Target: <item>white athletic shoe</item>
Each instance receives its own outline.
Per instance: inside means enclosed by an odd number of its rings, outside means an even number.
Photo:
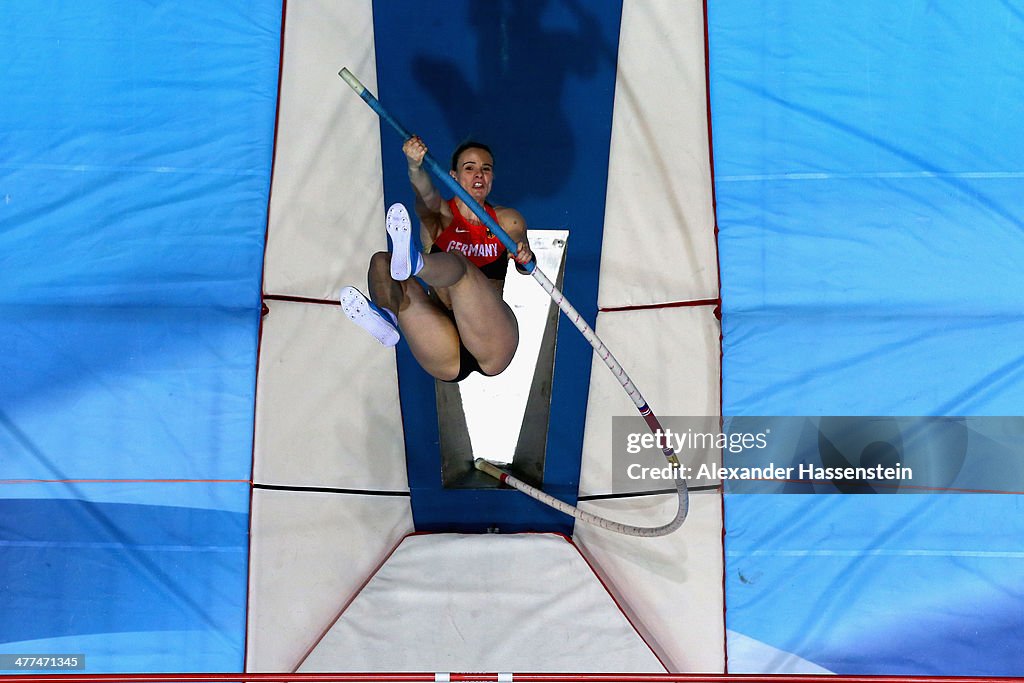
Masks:
[[[395,315],[391,311],[379,307],[369,300],[356,288],[347,286],[340,290],[340,301],[343,311],[347,317],[372,335],[383,345],[393,347],[398,343],[400,336]]]
[[[386,230],[392,241],[392,251],[390,269],[392,278],[398,281],[403,281],[417,274],[423,265],[423,259],[413,240],[412,227],[409,215],[405,207],[400,202],[389,207],[386,217]]]

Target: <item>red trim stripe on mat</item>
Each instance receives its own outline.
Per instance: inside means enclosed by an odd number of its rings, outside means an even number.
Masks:
[[[251,484],[250,480],[246,479],[8,479],[4,480],[0,479],[0,485],[48,483],[88,484],[95,483],[238,483]]]
[[[657,309],[669,308],[719,306],[722,300],[717,299],[707,299],[682,301],[652,304],[648,304],[612,307],[604,307],[598,308],[599,312],[616,312]]]
[[[351,672],[317,673],[250,673],[66,674],[20,674],[0,676],[3,683],[124,683],[132,681],[151,683],[190,683],[202,681],[240,683],[261,681],[272,682],[310,682],[365,683],[390,681],[435,683],[439,681],[462,682],[480,681],[534,683],[849,683],[1019,683],[1023,680],[1018,677],[912,676],[870,675],[852,676],[805,674],[714,674],[630,673],[532,673],[488,672],[463,673],[409,672]]]
[[[716,309],[716,316],[721,322],[722,316],[722,283],[721,256],[719,236],[720,232],[717,215],[717,201],[712,110],[710,91],[710,37],[708,7],[708,0],[703,0],[702,6],[704,29],[705,75],[705,86],[708,153],[714,237],[717,269],[717,284],[719,296],[719,303]],[[729,639],[727,627],[727,613],[728,609],[726,585],[727,560],[726,553],[727,532],[724,488],[720,495],[720,501],[722,569],[721,587],[722,603],[722,625],[723,671],[727,676],[729,672]],[[723,415],[724,399],[723,393],[724,381],[724,337],[720,325],[719,334],[719,415]]]
[[[275,117],[271,155],[270,181],[267,192],[263,254],[260,277],[261,313],[258,325],[253,382],[252,429],[250,461],[250,478],[254,478],[256,468],[257,424],[259,393],[259,386],[265,317],[269,312],[266,302],[266,290],[267,257],[270,232],[272,200],[275,176],[277,171],[276,165],[281,117],[281,101],[284,74],[286,29],[288,10],[288,0],[282,0],[279,30],[279,46]],[[248,668],[250,637],[250,624],[253,584],[253,517],[255,501],[255,489],[250,485],[248,513],[248,536],[246,594],[244,611],[245,619],[245,629],[243,637],[242,664],[243,670]]]
[[[325,305],[339,306],[340,302],[337,300],[321,299],[289,295],[263,294],[263,301],[276,301]]]

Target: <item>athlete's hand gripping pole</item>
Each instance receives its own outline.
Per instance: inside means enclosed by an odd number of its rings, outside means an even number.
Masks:
[[[664,432],[658,419],[624,370],[595,332],[564,296],[536,265],[534,256],[529,263],[521,264],[522,269],[533,276],[577,328],[614,375],[633,402],[658,441],[667,460],[677,471],[680,464],[674,451],[663,436]],[[464,202],[513,255],[518,251],[518,246],[492,217],[480,205],[428,152],[423,159],[423,165],[442,183]],[[612,526],[601,526],[630,535],[657,536],[667,534],[681,526],[688,512],[688,493],[685,481],[678,473],[675,481],[679,497],[679,506],[676,518],[666,525],[651,528],[635,527],[609,522]],[[346,68],[341,68],[339,75],[384,122],[388,123],[405,141],[412,137],[412,133],[391,116],[374,95]],[[538,499],[534,489],[504,472],[501,480]],[[586,521],[593,522],[596,516],[582,513],[585,517],[566,512]],[[563,507],[575,509],[563,502],[559,501]],[[483,461],[477,460],[477,465],[480,469]],[[562,507],[551,505],[565,512]],[[523,486],[515,486],[516,481]],[[546,504],[553,504],[545,499]]]
[[[423,159],[423,165],[467,205],[502,243],[511,254],[518,252],[518,246],[501,227],[465,189],[461,187],[428,152]],[[405,140],[412,138],[412,133],[389,114],[373,94],[369,92],[347,68],[342,68],[339,75],[369,106]],[[534,257],[530,262],[519,265],[528,273],[532,273],[537,265]]]

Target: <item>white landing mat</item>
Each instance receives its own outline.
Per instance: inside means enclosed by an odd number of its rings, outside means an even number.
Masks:
[[[490,535],[433,534],[408,536],[349,605],[302,664],[299,672],[391,671],[630,672],[663,672],[667,671],[626,618],[576,547],[564,537],[552,534]]]

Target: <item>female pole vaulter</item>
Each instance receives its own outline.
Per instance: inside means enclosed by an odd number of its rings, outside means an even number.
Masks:
[[[416,194],[415,211],[420,220],[422,244],[431,244],[430,253],[422,254],[417,247],[408,213],[401,203],[389,207],[385,225],[392,242],[392,252],[378,252],[371,257],[368,273],[369,300],[353,286],[341,289],[341,305],[346,316],[387,346],[394,346],[403,334],[415,358],[428,373],[442,381],[459,382],[475,371],[489,377],[500,373],[510,364],[518,345],[518,325],[512,309],[501,299],[508,258],[524,265],[534,259],[527,240],[525,219],[516,209],[486,204],[494,179],[494,158],[488,146],[477,142],[465,142],[452,155],[450,174],[487,212],[519,247],[516,254],[509,253],[501,241],[485,226],[459,196],[445,202],[422,165],[428,149],[418,136],[412,136],[403,143],[410,181]],[[413,278],[418,278],[430,286],[426,292]]]
[[[473,207],[472,211],[494,234],[508,250],[516,249],[517,269],[530,274],[580,332],[612,373],[633,402],[653,434],[657,435],[663,432],[660,422],[640,392],[611,352],[581,315],[536,265],[526,241],[525,221],[514,211],[515,225],[504,226],[484,207],[470,191],[474,184],[479,192],[486,188],[482,180],[472,180],[468,190],[458,169],[462,154],[457,149],[449,174],[428,154],[423,143],[391,116],[375,96],[345,67],[338,74],[379,117],[406,141],[405,149],[411,165],[410,178],[414,178],[423,165],[461,201],[455,206],[463,208]],[[677,513],[670,522],[656,527],[644,527],[619,523],[579,509],[525,483],[482,458],[477,458],[474,463],[477,468],[543,503],[583,521],[617,533],[646,538],[668,535],[680,527],[687,517],[689,505],[688,490],[685,477],[674,477],[678,498]],[[353,311],[352,319],[390,321],[391,335],[377,323],[365,325],[382,343],[394,345],[397,341],[397,316],[392,312],[378,307],[350,287],[342,290],[342,305]],[[425,265],[420,260],[419,252],[408,246],[409,262],[408,267],[397,266],[398,277],[389,272],[390,278],[396,282],[406,282],[411,272],[421,272]],[[412,233],[404,209],[395,209],[395,222],[388,221],[389,234]],[[671,445],[659,437],[659,445],[672,468],[679,468],[681,464]],[[401,249],[395,249],[394,255],[388,262],[390,271],[401,258]],[[508,227],[521,232],[522,240],[516,241],[508,232]],[[403,299],[398,302],[400,312],[404,297],[412,288],[402,285]],[[378,317],[368,316],[366,308]],[[493,175],[493,157],[489,158]],[[439,254],[431,254],[424,258],[433,258]],[[453,306],[453,316],[459,322]]]

